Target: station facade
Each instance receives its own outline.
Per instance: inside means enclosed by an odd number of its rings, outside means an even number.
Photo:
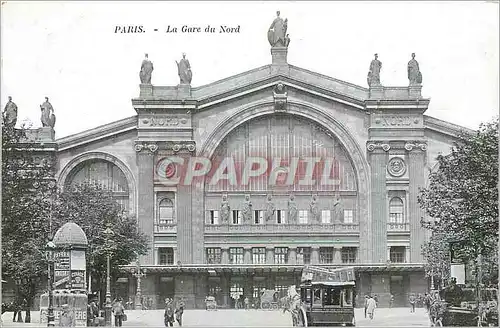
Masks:
[[[184,83],[174,86],[140,85],[139,96],[131,101],[138,115],[53,141],[51,132],[42,136],[58,155],[57,177],[59,186],[63,188],[86,181],[107,185],[128,214],[136,217],[140,228],[149,238],[150,252],[139,260],[145,275],[141,280],[142,294],[153,308],[162,308],[166,297],[183,297],[188,308],[204,308],[205,295],[213,295],[221,306],[233,307],[237,299],[248,298],[257,305],[262,289],[275,289],[284,295],[289,285],[299,284],[302,265],[309,264],[329,268],[352,266],[356,268],[358,304],[366,293],[377,294],[381,306],[388,306],[391,293],[395,298],[395,306],[406,304],[409,293],[425,293],[428,288],[421,248],[427,237],[420,224],[423,213],[417,202],[418,189],[426,185],[429,172],[434,168],[437,154],[446,154],[462,128],[425,115],[430,100],[422,97],[420,84],[400,87],[371,86],[366,88],[332,78],[291,65],[287,61],[287,46],[271,47],[271,64],[199,87]],[[112,290],[126,300],[135,296],[137,284],[135,263],[122,268],[122,275],[113,283]]]

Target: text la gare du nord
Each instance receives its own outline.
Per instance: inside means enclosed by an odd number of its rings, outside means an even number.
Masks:
[[[234,26],[221,25],[217,27],[213,27],[210,25],[203,27],[186,25],[180,26],[182,27],[168,25],[164,32],[169,33],[231,33],[240,33],[240,25]],[[120,34],[131,34],[146,33],[146,28],[142,25],[116,25],[113,33]],[[154,31],[159,33],[159,29],[155,28]]]

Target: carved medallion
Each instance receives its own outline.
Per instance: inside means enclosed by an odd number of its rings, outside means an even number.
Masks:
[[[400,177],[404,175],[406,171],[406,165],[403,159],[399,157],[395,157],[391,159],[390,158],[388,165],[388,171],[390,175],[396,177]]]

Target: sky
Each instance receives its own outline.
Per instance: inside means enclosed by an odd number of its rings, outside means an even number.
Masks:
[[[176,63],[185,51],[191,64],[193,73],[192,87],[197,87],[271,63],[270,46],[267,40],[267,31],[279,9],[282,18],[287,18],[291,41],[288,52],[288,63],[309,70],[366,87],[366,75],[374,53],[378,53],[382,64],[381,81],[384,86],[408,86],[407,63],[415,51],[423,77],[423,96],[431,99],[427,115],[473,129],[497,116],[499,111],[499,2],[376,2],[312,2],[292,1],[270,2],[79,2],[50,1],[28,2],[2,1],[1,20],[1,103],[4,108],[10,94],[19,108],[18,126],[25,118],[33,122],[33,127],[40,127],[40,106],[47,95],[56,113],[56,139],[135,115],[130,99],[139,97],[139,69],[146,52],[154,64],[152,85],[177,85],[178,80]],[[216,28],[216,33],[181,33],[183,25],[204,29],[208,25]],[[146,33],[115,33],[116,26],[142,26]],[[239,33],[218,33],[221,25],[239,27]],[[169,25],[178,28],[178,33],[165,33]]]

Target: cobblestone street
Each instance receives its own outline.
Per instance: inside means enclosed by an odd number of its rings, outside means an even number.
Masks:
[[[220,310],[216,311],[194,310],[185,310],[184,319],[184,327],[222,327],[226,326],[233,327],[287,327],[291,326],[291,319],[288,313],[283,314],[281,311],[241,310]],[[386,308],[376,309],[374,320],[364,319],[363,309],[356,309],[356,316],[357,326],[362,327],[387,327],[391,326],[406,327],[428,327],[429,325],[426,313],[424,309],[416,309],[416,313],[410,313],[409,308],[398,308],[390,309]],[[124,327],[163,327],[163,310],[151,310],[149,311],[127,311],[128,321],[123,324]],[[39,316],[38,312],[32,312],[32,324],[12,323],[12,313],[6,313],[2,316],[4,327],[39,327]]]

